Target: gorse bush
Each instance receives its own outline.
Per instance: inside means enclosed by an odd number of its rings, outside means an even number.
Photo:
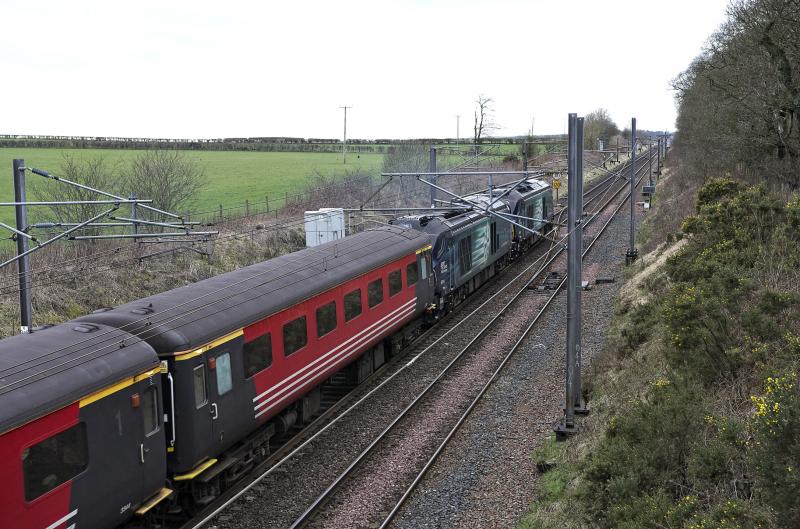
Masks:
[[[646,302],[631,309],[617,325],[618,362],[636,365],[631,353],[648,342],[645,361],[664,367],[654,379],[637,381],[630,373],[622,372],[636,397],[632,402],[618,401],[593,450],[574,468],[573,485],[564,490],[584,522],[593,526],[623,528],[657,527],[712,528],[800,527],[800,389],[798,373],[800,354],[800,296],[797,291],[800,244],[795,201],[785,205],[770,196],[764,187],[747,187],[729,180],[713,180],[700,190],[696,213],[684,226],[689,242],[665,263],[666,280],[652,281]],[[764,271],[775,267],[793,271],[774,281]],[[602,381],[591,386],[603,388]]]
[[[800,393],[797,371],[793,370],[779,376],[767,377],[761,393],[751,397],[755,409],[751,422],[752,440],[748,441],[751,459],[755,473],[758,477],[763,500],[767,504],[782,516],[786,526],[800,527],[800,466]],[[800,348],[797,337],[790,336],[796,354],[800,354]]]

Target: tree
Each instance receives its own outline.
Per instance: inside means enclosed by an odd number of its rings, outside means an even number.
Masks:
[[[404,172],[408,173],[419,172],[428,172],[430,168],[430,146],[416,143],[400,143],[389,148],[383,159],[383,172]],[[424,184],[413,178],[405,177],[395,178],[396,185],[399,195],[403,197],[405,204],[410,206],[415,205],[427,194],[429,188]]]
[[[704,51],[673,83],[679,108],[677,124],[678,133],[673,144],[688,164],[705,178],[729,172],[754,180],[766,179],[773,186],[789,191],[800,187],[800,48],[797,30],[800,25],[800,0],[735,0],[728,9],[728,19],[710,39]]]
[[[123,192],[128,196],[134,194],[141,199],[151,199],[153,207],[167,211],[177,213],[200,191],[204,188],[207,182],[204,169],[196,160],[188,157],[179,151],[148,150],[134,158],[128,167],[123,170],[122,177]]]
[[[60,177],[103,191],[115,194],[121,192],[117,167],[101,156],[90,158],[77,158],[64,154],[60,169],[55,174]],[[31,195],[42,201],[73,201],[106,200],[109,198],[97,193],[47,179],[36,178],[29,181]],[[65,206],[49,206],[52,221],[68,223],[79,223],[87,220],[110,208],[111,205],[76,204]],[[85,235],[97,235],[97,229],[83,229],[80,234]]]
[[[498,125],[494,122],[493,115],[494,112],[492,106],[494,100],[481,94],[475,101],[476,106],[474,112],[474,142],[476,145],[481,143],[484,136],[493,131],[498,129]]]
[[[586,115],[584,123],[584,148],[592,150],[597,148],[597,140],[601,139],[607,144],[609,140],[620,132],[618,127],[612,119],[606,109],[600,108]]]

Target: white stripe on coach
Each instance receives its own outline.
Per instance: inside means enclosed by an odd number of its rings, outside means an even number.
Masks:
[[[358,346],[368,341],[394,325],[399,321],[413,313],[414,307],[409,307],[401,313],[397,314],[391,319],[372,331],[368,334],[363,336],[333,356],[327,359],[324,363],[305,373],[302,377],[287,385],[267,398],[258,403],[254,408],[255,411],[264,406],[274,399],[315,374],[328,368],[343,357],[348,356],[357,350]]]
[[[333,354],[339,349],[347,345],[361,336],[366,333],[370,333],[373,328],[377,326],[382,326],[383,322],[393,317],[398,312],[406,310],[412,304],[416,304],[417,298],[414,298],[383,317],[347,340],[338,345],[334,348],[307,365],[300,369],[263,392],[252,399],[255,402],[260,400],[274,390],[290,380],[302,374],[317,364],[325,360],[329,355]]]
[[[378,335],[383,331],[392,327],[405,318],[413,314],[413,308],[409,308],[404,312],[396,316],[390,321],[385,324],[335,356],[324,364],[316,368],[291,384],[285,387],[265,400],[255,406],[254,411],[258,412],[255,416],[256,418],[273,408],[280,402],[286,399],[290,394],[282,397],[275,400],[279,396],[305,380],[324,370],[329,368],[334,365],[340,360],[357,352],[359,345],[368,341]],[[261,411],[257,410],[274,400],[276,401]]]
[[[77,508],[70,513],[66,515],[59,520],[53,523],[46,528],[47,529],[54,529],[60,525],[64,523],[79,513]]]

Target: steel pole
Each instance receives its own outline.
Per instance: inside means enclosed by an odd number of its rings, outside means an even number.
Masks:
[[[437,167],[437,153],[435,147],[430,147],[430,156],[429,169],[431,174],[430,176],[430,180],[435,186],[438,182]],[[430,193],[431,208],[435,207],[437,198],[436,187],[431,186]]]
[[[580,201],[578,166],[579,161],[578,144],[578,121],[577,114],[571,112],[568,116],[568,245],[567,298],[567,336],[564,416],[561,422],[556,426],[555,431],[558,439],[563,439],[577,432],[575,425],[575,396],[576,336],[575,329],[578,322],[576,311],[577,300],[575,296],[577,289],[575,283],[576,278],[575,267],[580,263],[580,242],[578,236],[578,225]]]
[[[648,157],[649,170],[648,173],[648,181],[650,186],[654,185],[653,184],[652,177],[652,141],[649,142]]]
[[[573,275],[572,288],[570,292],[573,304],[572,313],[573,314],[571,331],[574,337],[573,341],[575,364],[573,379],[573,405],[576,414],[586,413],[587,409],[582,397],[582,379],[581,375],[582,363],[582,270],[583,236],[582,230],[583,222],[583,162],[584,140],[584,118],[580,116],[577,120],[576,140],[577,160],[575,173],[576,185],[575,203],[577,204],[576,211],[576,222],[574,232],[577,248],[573,255],[568,256]]]
[[[530,143],[524,141],[523,146],[523,171],[527,172],[528,170],[529,151]]]
[[[132,225],[133,235],[137,235],[139,230],[137,214],[137,204],[132,202],[131,207],[131,213]],[[135,200],[138,198],[136,193],[131,193],[128,199]]]
[[[658,138],[657,160],[657,167],[656,171],[659,176],[661,172],[661,160],[662,142],[661,138]]]
[[[629,248],[626,254],[626,263],[630,264],[636,260],[637,254],[635,247],[635,177],[636,147],[636,117],[631,119],[631,154],[630,177],[630,216],[629,239]]]
[[[20,330],[22,334],[30,333],[32,326],[32,309],[30,267],[28,251],[28,238],[17,236],[18,275],[20,291]],[[25,178],[25,165],[23,159],[13,159],[13,173],[14,199],[17,204],[15,207],[16,229],[21,232],[27,232],[27,220]]]

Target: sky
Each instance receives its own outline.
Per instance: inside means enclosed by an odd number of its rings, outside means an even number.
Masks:
[[[347,138],[471,137],[475,99],[480,95],[492,98],[498,136],[526,134],[533,124],[534,134],[565,133],[568,112],[583,114],[605,107],[621,128],[635,115],[639,129],[673,130],[677,110],[669,82],[689,65],[724,19],[728,0],[560,0],[479,0],[383,1],[333,0],[271,1],[141,0],[133,2],[73,0],[2,0],[0,42],[0,133],[176,138],[267,136],[342,138],[343,105],[348,105]]]

